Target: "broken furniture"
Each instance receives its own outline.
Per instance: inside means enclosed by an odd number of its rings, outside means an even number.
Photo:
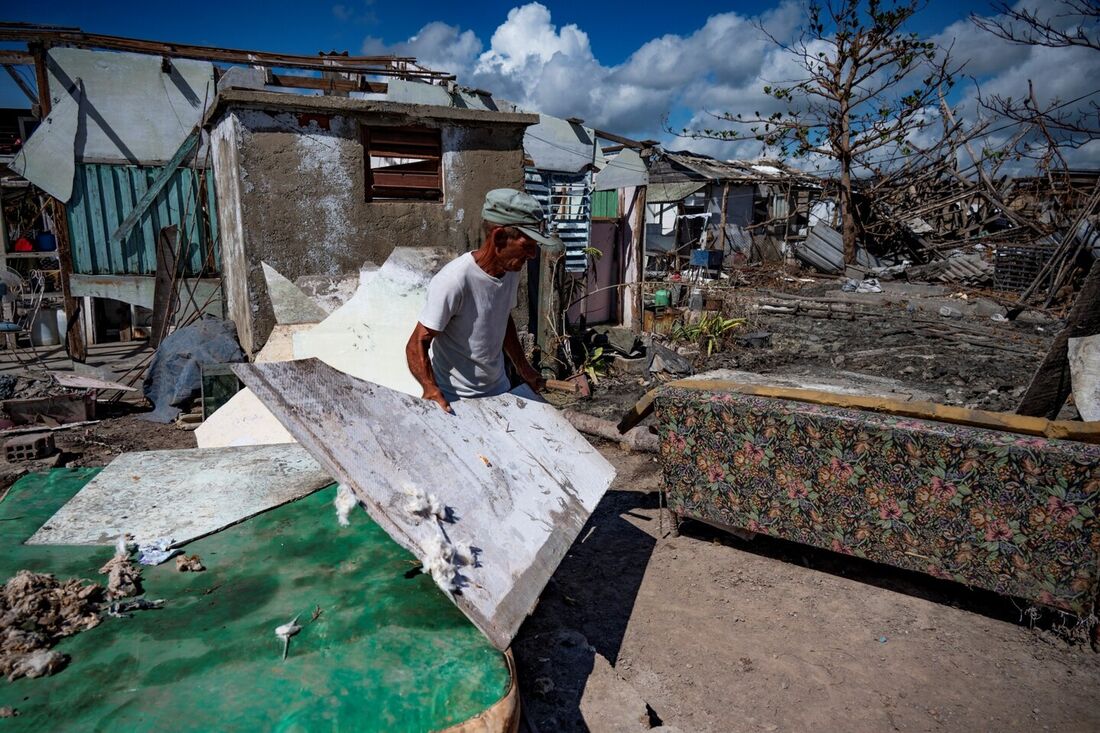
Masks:
[[[696,382],[692,387],[672,386],[656,394],[656,412],[669,508],[678,515],[820,547],[1022,598],[1087,618],[1095,612],[1100,588],[1100,519],[1100,424],[1047,422],[1039,419],[877,399],[837,397],[833,405],[813,404],[791,389],[794,398],[745,393],[755,388]],[[1089,443],[1010,431],[1013,422],[1030,429],[1044,423],[1054,435],[1072,428]],[[970,425],[937,420],[933,407],[949,414],[968,413]],[[924,408],[926,417],[913,417]]]
[[[54,649],[71,657],[69,666],[54,676],[0,683],[0,705],[19,709],[18,717],[3,720],[5,733],[53,730],[172,730],[180,733],[217,730],[439,730],[492,733],[514,730],[518,704],[510,658],[494,649],[438,591],[428,577],[408,573],[417,563],[362,512],[351,515],[349,527],[337,526],[332,505],[336,487],[330,487],[188,544],[187,553],[201,556],[205,572],[177,572],[174,562],[141,569],[147,598],[165,600],[160,610],[136,611],[127,618],[104,617],[99,626],[62,640]],[[95,571],[114,554],[114,547],[23,545],[23,541],[98,473],[95,469],[59,469],[23,477],[0,504],[0,579],[9,577],[29,567],[62,578],[100,578]],[[273,630],[298,615],[301,631],[290,641],[287,660],[281,661],[283,643]]]
[[[5,348],[12,352],[21,363],[19,340],[25,339],[31,351],[26,360],[33,360],[37,357],[34,351],[36,336],[33,332],[38,320],[45,289],[45,279],[42,273],[36,270],[31,272],[29,279],[25,279],[21,274],[9,267],[0,268],[0,332],[4,337]],[[53,316],[52,310],[44,312]]]

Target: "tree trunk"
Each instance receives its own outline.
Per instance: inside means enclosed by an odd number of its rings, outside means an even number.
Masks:
[[[844,250],[844,264],[849,265],[856,263],[856,255],[857,232],[853,208],[851,172],[851,162],[847,160],[841,160],[840,188],[838,197]]]

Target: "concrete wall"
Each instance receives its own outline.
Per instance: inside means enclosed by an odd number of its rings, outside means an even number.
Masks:
[[[220,193],[225,188],[228,200],[218,199],[228,314],[237,323],[243,348],[252,353],[261,347],[274,323],[260,262],[265,261],[292,281],[304,275],[337,277],[356,272],[366,263],[381,264],[395,246],[443,246],[458,254],[479,246],[480,210],[486,191],[500,187],[523,188],[522,123],[490,123],[385,112],[323,114],[230,107],[222,111],[215,123],[213,138],[215,169]],[[441,129],[443,149],[444,202],[366,201],[364,152],[359,133],[359,125],[414,125]],[[235,195],[239,200],[239,233],[231,230]]]

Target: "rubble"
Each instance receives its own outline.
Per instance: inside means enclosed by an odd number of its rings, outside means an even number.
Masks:
[[[52,575],[22,570],[6,582],[0,592],[0,673],[12,680],[25,676],[36,677],[55,673],[64,667],[69,659],[50,649],[60,639],[94,627],[100,623],[99,606],[103,598],[103,588],[96,584],[88,584],[78,579],[59,581]]]

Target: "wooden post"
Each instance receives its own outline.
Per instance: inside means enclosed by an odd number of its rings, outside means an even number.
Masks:
[[[554,336],[557,325],[558,312],[560,299],[557,292],[555,273],[555,267],[560,258],[564,257],[564,253],[551,252],[540,246],[539,263],[539,279],[538,288],[536,342],[541,354],[540,367],[546,367],[556,360]]]
[[[719,251],[724,253],[726,248],[726,235],[727,213],[727,208],[729,192],[729,183],[728,181],[723,184],[721,206],[719,246]]]
[[[635,201],[634,221],[632,227],[632,235],[635,245],[636,284],[634,290],[634,321],[631,325],[633,331],[638,332],[643,331],[644,317],[644,283],[646,238],[645,234],[646,218],[646,208],[647,186],[640,186],[636,189]]]
[[[56,230],[57,248],[60,270],[60,277],[67,328],[66,340],[70,357],[75,361],[84,362],[87,357],[84,333],[77,315],[80,310],[71,292],[70,277],[74,269],[71,252],[70,232],[65,207],[61,201],[50,196],[49,200]],[[47,46],[38,43],[28,45],[34,59],[40,116],[41,121],[46,119],[52,107],[46,65]]]

